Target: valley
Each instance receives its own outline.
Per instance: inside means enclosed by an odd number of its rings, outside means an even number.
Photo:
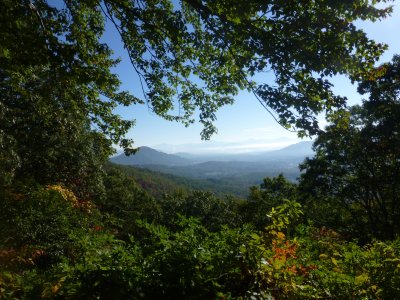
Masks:
[[[111,158],[110,162],[124,166],[138,181],[143,183],[142,187],[145,188],[152,185],[147,183],[150,179],[158,182],[157,187],[173,185],[177,187],[187,186],[193,189],[210,191],[219,196],[226,195],[232,195],[240,197],[246,197],[250,186],[260,185],[264,177],[273,177],[282,174],[292,182],[296,181],[300,174],[298,166],[305,158],[313,155],[312,142],[307,141],[294,144],[278,150],[255,153],[230,154],[224,155],[219,154],[199,155],[187,153],[169,154],[147,147],[141,147],[135,155],[129,156],[122,154]]]

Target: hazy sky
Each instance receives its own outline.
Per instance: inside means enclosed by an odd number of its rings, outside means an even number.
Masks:
[[[145,104],[116,110],[117,113],[128,119],[136,119],[136,126],[130,130],[128,137],[133,138],[137,147],[143,145],[164,149],[169,152],[178,152],[182,149],[196,148],[200,142],[202,148],[208,145],[221,148],[225,144],[235,144],[242,151],[274,149],[298,142],[296,134],[287,131],[278,125],[262,107],[251,93],[241,92],[233,105],[221,108],[217,115],[218,120],[215,124],[218,129],[218,134],[214,135],[209,142],[201,142],[200,133],[202,128],[200,124],[194,124],[187,128],[180,123],[168,122],[152,113]],[[400,2],[396,1],[392,16],[379,22],[374,23],[368,22],[360,22],[356,24],[365,30],[370,38],[380,42],[386,42],[389,46],[389,50],[383,55],[381,62],[389,61],[395,53],[400,53]],[[106,32],[105,40],[111,44],[116,56],[123,59],[115,71],[123,82],[123,89],[129,90],[142,98],[142,94],[138,84],[138,80],[129,62],[116,33],[110,28]],[[350,104],[359,103],[361,98],[356,92],[356,87],[351,85],[349,81],[343,77],[334,78],[336,92],[349,98]],[[176,145],[173,147],[168,147],[164,145]],[[180,143],[184,145],[179,148]]]

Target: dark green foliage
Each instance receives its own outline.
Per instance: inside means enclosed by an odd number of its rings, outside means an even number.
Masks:
[[[123,166],[111,163],[107,164],[107,168],[118,170],[122,173],[128,176],[134,180],[138,187],[144,190],[149,194],[158,199],[162,197],[165,193],[171,193],[177,191],[187,191],[197,183],[189,179],[168,174],[169,175],[149,170],[131,166]]]
[[[101,166],[111,153],[111,141],[119,142],[131,123],[123,121],[112,113],[112,109],[118,104],[133,98],[118,91],[119,81],[108,69],[117,63],[110,58],[111,52],[108,47],[100,43],[99,39],[103,32],[101,19],[99,11],[90,11],[87,6],[68,3],[71,9],[59,10],[48,5],[46,1],[12,1],[6,0],[1,3],[0,32],[1,37],[0,50],[0,138],[1,180],[11,185],[13,178],[20,180],[29,177],[42,184],[61,183],[73,189],[79,197],[90,198],[103,192],[101,180]],[[101,97],[108,97],[109,101],[100,101]],[[82,26],[89,26],[91,30],[83,30]],[[92,124],[96,124],[98,130],[93,130]],[[71,26],[65,26],[72,19]]]
[[[172,228],[140,221],[136,225],[142,229],[141,235],[122,241],[106,228],[98,225],[81,228],[84,214],[69,204],[60,205],[66,201],[58,191],[39,191],[31,201],[49,206],[47,211],[43,205],[29,206],[29,214],[25,213],[15,219],[17,226],[12,242],[32,240],[30,252],[21,248],[0,248],[0,259],[3,263],[0,272],[0,292],[3,299],[64,298],[81,299],[226,299],[243,299],[277,297],[284,299],[354,298],[367,297],[396,299],[400,294],[398,288],[400,281],[398,269],[400,250],[399,241],[389,242],[375,242],[363,247],[344,241],[340,235],[331,230],[302,226],[293,229],[294,239],[287,238],[288,230],[301,213],[300,205],[293,201],[285,201],[269,213],[271,220],[265,230],[256,232],[247,226],[236,228],[223,227],[212,233],[202,226],[199,220],[181,217],[172,222]],[[41,261],[46,258],[53,246],[62,246],[63,251],[59,252],[56,260],[48,260],[44,271]],[[96,219],[92,213],[85,217],[92,222]],[[42,228],[48,235],[36,234]],[[18,196],[10,195],[10,200],[17,201]],[[53,218],[50,226],[46,226],[51,214]],[[10,224],[4,223],[2,228],[11,229]],[[35,221],[36,229],[29,225],[31,220]],[[40,194],[41,200],[34,198]],[[40,213],[43,209],[47,216]]]
[[[67,185],[72,188],[83,197],[88,197],[100,192],[102,188],[99,176],[101,176],[101,166],[108,156],[108,145],[103,135],[90,131],[88,120],[75,108],[63,107],[62,103],[53,102],[51,93],[47,91],[52,90],[56,93],[56,83],[51,82],[54,78],[50,70],[45,71],[40,70],[29,70],[15,80],[21,80],[14,83],[11,79],[1,81],[2,88],[2,100],[0,106],[0,113],[2,117],[0,123],[1,133],[1,153],[7,152],[9,153],[4,159],[8,164],[6,176],[18,179],[30,177],[43,184],[58,182]],[[28,86],[33,85],[31,93],[18,90],[15,86]]]
[[[224,200],[217,198],[212,193],[206,192],[195,191],[187,194],[177,193],[164,196],[159,202],[163,212],[163,222],[167,227],[179,215],[190,217],[198,218],[202,225],[208,229],[213,231],[220,230],[222,225],[226,225],[230,227],[236,227],[243,224],[243,220],[239,213],[240,205],[244,205],[244,201],[239,199],[231,198]]]
[[[75,237],[81,235],[90,228],[90,223],[95,222],[94,211],[84,213],[78,206],[78,202],[74,203],[70,197],[62,191],[46,188],[32,186],[25,190],[5,191],[0,199],[2,208],[0,212],[0,247],[4,249],[13,249],[17,251],[27,252],[26,255],[30,252],[34,257],[32,263],[39,267],[47,267],[63,258],[65,255],[73,253],[76,246],[76,241]],[[38,256],[34,255],[36,250]]]
[[[5,136],[0,130],[0,163],[1,161],[0,170],[0,188],[10,185],[20,164],[20,158],[16,152],[15,141],[11,136]],[[2,113],[0,107],[0,117],[3,118],[4,116]]]
[[[198,299],[213,298],[219,294],[226,294],[234,296],[243,295],[248,287],[249,282],[246,273],[242,272],[241,267],[245,268],[246,264],[241,256],[240,245],[250,239],[249,230],[229,229],[225,226],[220,232],[210,233],[194,219],[181,218],[178,222],[175,231],[170,231],[164,227],[146,225],[148,240],[144,247],[145,263],[145,277],[142,286],[143,292],[147,298],[184,299]]]
[[[250,188],[250,195],[248,196],[248,200],[246,204],[243,208],[244,216],[245,220],[254,224],[258,229],[262,230],[266,225],[268,221],[267,213],[274,207],[282,204],[284,200],[297,200],[297,188],[296,184],[289,182],[281,173],[278,177],[270,178],[265,178],[263,183],[258,187],[255,186]]]
[[[62,298],[83,299],[141,299],[139,289],[140,291],[141,281],[143,275],[141,263],[143,262],[140,251],[138,247],[129,243],[125,243],[111,235],[104,232],[99,232],[95,234],[81,235],[79,240],[76,243],[79,248],[78,256],[74,260],[66,261],[54,266],[52,273],[59,276],[51,278],[52,283],[43,289],[41,295],[50,298],[55,295]]]
[[[108,165],[106,168],[106,174],[104,177],[104,183],[106,190],[106,197],[95,202],[103,214],[109,216],[111,219],[105,220],[115,226],[121,236],[126,236],[134,233],[136,227],[136,221],[141,220],[146,220],[150,222],[156,222],[160,220],[161,216],[161,210],[159,205],[152,196],[139,187],[132,177],[122,171],[118,168]]]
[[[136,99],[125,92],[119,92],[119,79],[109,71],[118,62],[110,57],[112,53],[108,46],[99,41],[104,31],[104,18],[93,2],[79,2],[65,1],[62,9],[51,6],[45,1],[35,1],[31,2],[3,0],[2,4],[1,25],[0,72],[3,108],[8,112],[8,121],[14,117],[17,122],[14,126],[18,129],[24,118],[29,121],[25,125],[34,125],[36,120],[38,127],[42,121],[46,126],[46,120],[57,120],[63,124],[62,120],[82,118],[93,121],[97,126],[111,141],[118,142],[132,123],[124,121],[112,113],[112,109],[118,104],[136,103]],[[103,101],[100,97],[106,97],[108,101]],[[69,127],[64,124],[66,131]]]
[[[362,106],[355,106],[341,116],[332,120],[332,124],[326,128],[326,132],[322,133],[315,142],[316,157],[306,160],[302,168],[306,171],[301,180],[301,188],[308,193],[311,200],[307,205],[311,219],[313,214],[319,219],[319,223],[339,228],[350,230],[362,239],[372,236],[376,238],[392,239],[400,234],[400,160],[400,149],[399,122],[400,114],[399,57],[395,56],[392,63],[386,64],[377,69],[378,78],[368,80],[360,85],[360,91],[371,93],[369,100],[365,100]]]

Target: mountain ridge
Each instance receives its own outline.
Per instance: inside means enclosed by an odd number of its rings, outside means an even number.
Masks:
[[[188,165],[192,163],[191,161],[185,158],[172,154],[168,154],[154,149],[146,146],[141,146],[136,154],[128,156],[122,153],[122,154],[110,158],[111,162],[122,165],[131,165],[135,166],[148,165],[154,165],[177,166]]]
[[[134,165],[138,166],[145,165],[183,166],[188,165],[199,164],[209,162],[255,162],[275,160],[280,157],[292,157],[312,155],[312,141],[303,141],[285,147],[281,149],[258,152],[254,152],[237,154],[196,154],[184,152],[180,152],[171,154],[145,146],[140,147],[138,152],[134,155],[126,156],[123,153],[110,158],[112,162],[123,165]]]
[[[278,157],[284,156],[289,157],[303,156],[305,157],[313,154],[312,145],[314,141],[302,141],[276,150],[260,151],[251,152],[247,153],[229,154],[221,154],[217,153],[213,154],[195,154],[187,152],[182,152],[172,153],[175,155],[201,163],[212,161],[237,162],[250,162],[269,161]]]
[[[188,178],[201,179],[222,179],[252,177],[261,179],[265,177],[271,177],[276,176],[282,173],[294,182],[300,174],[298,166],[307,156],[311,156],[313,152],[311,148],[312,142],[307,141],[291,145],[278,150],[249,155],[239,155],[211,156],[203,157],[194,155],[190,158],[185,158],[175,154],[167,154],[148,147],[141,147],[138,154],[128,157],[123,154],[109,159],[113,163],[144,168],[167,174],[171,174]]]

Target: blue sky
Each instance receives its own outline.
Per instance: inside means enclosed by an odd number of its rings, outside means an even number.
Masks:
[[[194,124],[187,128],[181,124],[164,120],[150,111],[146,105],[139,105],[126,108],[119,108],[115,111],[125,118],[136,119],[136,126],[128,132],[128,137],[135,141],[135,146],[147,146],[154,147],[167,152],[177,152],[184,151],[195,152],[199,149],[212,149],[217,152],[225,151],[232,152],[244,152],[277,149],[300,141],[295,133],[288,132],[277,124],[273,119],[261,106],[253,95],[242,91],[236,98],[234,105],[222,107],[217,114],[218,119],[215,124],[218,129],[218,134],[214,135],[210,141],[201,141],[200,132],[202,128],[200,124]],[[380,62],[385,62],[390,60],[394,54],[400,53],[400,3],[396,1],[392,16],[376,23],[366,22],[358,22],[357,26],[364,29],[369,37],[379,42],[383,42],[389,44],[389,49],[382,57]],[[115,55],[122,58],[122,62],[114,70],[119,76],[123,83],[122,88],[133,92],[133,94],[142,96],[138,80],[121,45],[119,38],[115,31],[109,28],[106,34],[105,39],[115,51]],[[356,86],[352,86],[348,79],[344,77],[335,77],[334,82],[336,92],[349,98],[349,104],[361,103],[361,96],[356,93]]]

